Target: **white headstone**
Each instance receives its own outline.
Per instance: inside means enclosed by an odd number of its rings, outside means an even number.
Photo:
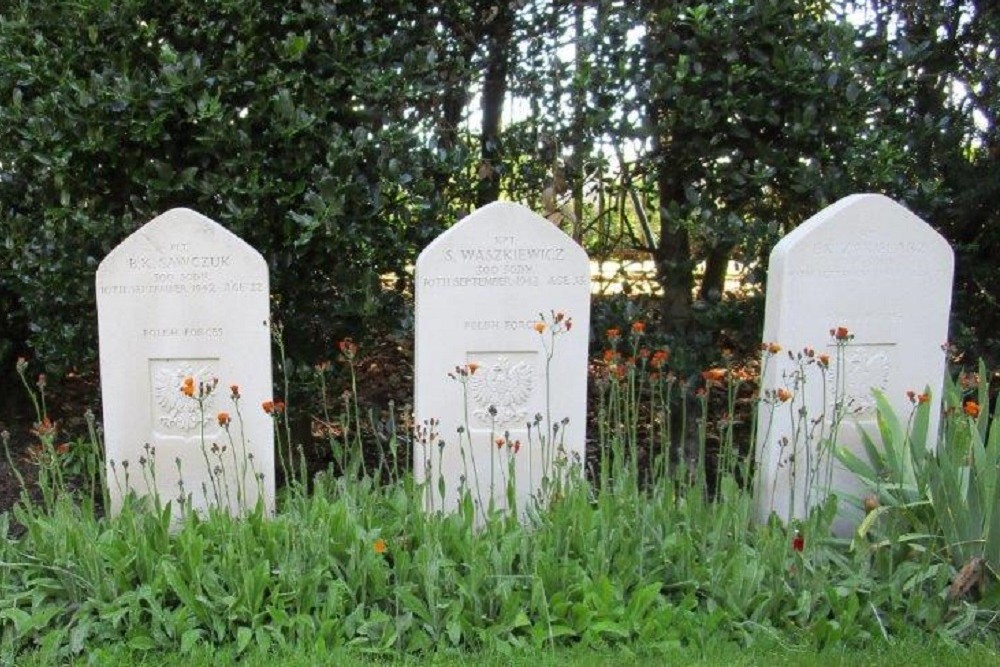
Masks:
[[[821,446],[820,435],[830,432],[836,412],[835,400],[842,400],[844,414],[836,441],[867,462],[858,427],[878,438],[872,387],[882,391],[903,421],[913,408],[907,392],[921,393],[929,386],[933,395],[930,432],[936,434],[945,363],[942,347],[947,339],[954,261],[952,250],[944,238],[906,208],[879,194],[862,194],[847,197],[821,211],[783,238],[770,254],[763,341],[782,346],[779,353],[766,356],[761,390],[770,398],[761,403],[757,439],[757,487],[759,516],[764,520],[772,511],[785,521],[806,516],[809,506],[823,501],[828,487],[841,498],[835,532],[844,535],[855,529],[862,516],[843,499],[868,493],[854,476],[837,463],[827,470],[827,450]],[[842,359],[838,364],[837,328],[841,337]],[[821,355],[829,357],[829,369],[822,371]],[[789,392],[778,398],[774,393],[780,389]],[[804,376],[804,386],[795,380]]]
[[[108,483],[115,512],[129,489],[143,496],[155,492],[164,503],[184,496],[197,511],[215,504],[236,513],[253,508],[260,496],[271,511],[274,497],[273,419],[262,410],[262,403],[272,399],[268,270],[262,256],[238,237],[211,220],[189,209],[172,209],[149,222],[112,250],[99,266],[96,277],[100,362]],[[221,424],[220,412],[229,414],[228,429]],[[238,404],[233,400],[234,386],[238,387]]]
[[[590,297],[589,259],[583,249],[550,222],[518,204],[497,201],[474,212],[441,235],[423,251],[416,262],[415,418],[419,433],[414,446],[416,479],[428,481],[427,509],[454,509],[463,484],[481,512],[493,501],[498,508],[508,508],[507,484],[511,481],[519,512],[523,512],[548,482],[583,459],[585,448],[587,364]]]

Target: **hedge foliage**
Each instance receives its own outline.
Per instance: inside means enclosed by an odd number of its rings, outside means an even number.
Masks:
[[[96,319],[93,279],[100,258],[134,230],[168,208],[184,205],[212,217],[258,249],[270,264],[273,290],[293,344],[318,345],[329,341],[329,330],[343,332],[383,313],[388,306],[378,286],[378,275],[392,270],[405,278],[404,267],[440,229],[447,205],[443,185],[466,158],[463,149],[437,150],[428,118],[434,106],[440,68],[461,68],[439,56],[431,29],[436,18],[406,2],[272,3],[261,0],[182,1],[172,2],[88,0],[72,3],[21,3],[0,13],[0,282],[0,357],[26,342],[52,371],[94,359]]]

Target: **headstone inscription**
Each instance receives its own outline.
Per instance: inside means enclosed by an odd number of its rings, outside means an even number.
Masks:
[[[157,494],[162,502],[184,499],[185,506],[200,511],[213,504],[237,514],[255,506],[259,498],[270,512],[274,501],[274,442],[272,418],[261,407],[272,398],[268,267],[259,253],[225,228],[192,210],[180,208],[163,213],[133,233],[107,255],[98,268],[96,279],[100,361],[107,472],[113,512],[119,510],[124,495],[133,490],[140,495]]]
[[[928,386],[933,395],[930,432],[936,434],[945,363],[942,347],[947,339],[954,262],[952,248],[935,230],[907,209],[883,195],[863,194],[845,197],[812,217],[783,238],[772,251],[769,265],[763,341],[774,353],[765,352],[762,381],[763,397],[756,441],[758,513],[762,520],[773,512],[784,520],[801,519],[831,491],[841,497],[840,513],[834,527],[838,534],[849,534],[861,519],[860,508],[851,508],[843,499],[863,497],[868,491],[833,456],[830,437],[866,461],[859,428],[877,435],[873,387],[883,392],[897,414],[905,418],[913,407],[907,392],[919,394]]]
[[[488,507],[527,509],[556,478],[584,456],[590,289],[589,261],[583,249],[551,223],[521,205],[498,201],[479,209],[439,236],[421,253],[416,264],[415,417],[417,432],[414,447],[415,475],[427,483],[428,510],[454,510],[464,489],[481,514]]]

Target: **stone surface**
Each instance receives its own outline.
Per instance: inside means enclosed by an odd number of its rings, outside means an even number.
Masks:
[[[544,478],[555,479],[556,471],[582,459],[585,449],[587,364],[590,296],[589,260],[582,248],[548,221],[516,203],[496,202],[477,210],[437,238],[420,254],[416,266],[415,417],[419,433],[414,446],[415,473],[419,481],[429,479],[427,505],[430,510],[455,508],[464,479],[477,506],[489,506],[491,494],[497,507],[508,507],[507,483],[514,478],[512,493],[521,512],[542,487]],[[547,326],[541,334],[534,328],[543,318]],[[566,318],[556,323],[559,312],[573,323],[566,332]]]
[[[176,500],[183,493],[199,511],[215,503],[236,512],[255,505],[260,493],[269,511],[274,505],[274,445],[271,418],[260,408],[272,393],[269,321],[269,286],[267,266],[259,253],[219,224],[189,209],[172,209],[149,222],[111,251],[99,266],[96,278],[101,379],[108,482],[115,510],[128,488],[142,495],[156,491],[163,502]],[[228,430],[220,425],[219,412],[231,415]],[[186,378],[193,378],[192,397],[182,391]],[[218,380],[218,385],[199,401],[199,391]],[[239,411],[232,397],[231,384],[239,386]]]
[[[947,339],[954,262],[952,248],[936,231],[904,207],[881,195],[866,194],[849,196],[824,209],[783,238],[772,251],[769,266],[763,341],[781,345],[781,352],[765,358],[762,391],[788,390],[793,396],[783,404],[773,394],[762,403],[757,438],[758,513],[763,520],[773,511],[784,520],[804,517],[808,507],[822,500],[828,486],[842,498],[866,493],[854,476],[837,464],[828,472],[819,436],[834,427],[835,402],[843,396],[844,414],[837,441],[867,461],[857,428],[877,434],[872,387],[882,390],[900,417],[905,419],[912,407],[906,391],[922,392],[929,386],[934,397],[930,432],[936,432],[946,359],[941,347]],[[844,501],[834,530],[844,535],[855,527],[862,514]],[[844,326],[851,337],[839,350],[830,330]],[[797,357],[807,347],[814,349],[813,361],[788,358],[789,351]],[[829,371],[822,372],[817,361],[822,354],[830,357]],[[808,420],[798,419],[797,409],[805,406]],[[820,469],[814,479],[802,471]],[[805,377],[804,387],[796,378]]]

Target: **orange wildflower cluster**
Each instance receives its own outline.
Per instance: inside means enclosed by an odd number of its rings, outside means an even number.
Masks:
[[[265,413],[269,415],[278,415],[284,412],[286,406],[284,402],[280,400],[269,400],[262,403],[262,408]]]
[[[218,385],[218,378],[213,378],[207,382],[198,382],[196,391],[195,384],[195,378],[191,376],[186,376],[183,381],[180,390],[185,396],[193,398],[196,397],[200,399],[207,397]]]
[[[708,385],[717,384],[721,384],[726,379],[728,371],[724,368],[712,368],[706,370],[701,373],[702,377]]]
[[[633,335],[641,335],[645,333],[645,323],[641,321],[637,321],[632,323],[631,328]]]
[[[448,372],[448,377],[452,379],[458,379],[463,380],[468,377],[474,375],[476,371],[480,368],[480,364],[473,362],[471,362],[463,366],[455,366],[454,372]]]
[[[51,456],[47,456],[46,447],[42,444],[38,444],[33,446],[28,447],[23,458],[26,462],[35,465],[42,465],[52,462]],[[70,449],[69,443],[62,443],[53,447],[52,454],[57,455],[65,455],[69,453]]]
[[[561,311],[551,311],[552,320],[551,329],[553,335],[571,331],[572,325],[572,317],[567,317],[565,313]],[[533,325],[533,329],[540,335],[544,333],[551,326],[546,322],[544,314],[539,313],[540,319]]]
[[[521,443],[520,440],[513,440],[503,437],[495,438],[495,444],[498,450],[502,449],[505,446],[514,453],[518,453],[521,447]]]
[[[227,428],[231,422],[230,415],[226,412],[223,411],[218,413],[217,418],[220,427]]]
[[[649,362],[651,367],[656,370],[660,370],[668,361],[670,356],[670,351],[661,349],[653,352]]]
[[[970,400],[963,403],[963,410],[965,414],[974,419],[978,417],[980,412],[980,406],[976,401]]]
[[[838,341],[846,341],[854,339],[854,335],[850,333],[847,327],[841,326],[830,329],[830,335]]]
[[[382,538],[377,538],[373,544],[373,550],[376,554],[381,555],[385,554],[388,550],[388,546],[386,541]]]
[[[761,343],[761,351],[765,352],[772,355],[776,354],[781,351],[782,347],[778,343],[773,342],[769,343]]]
[[[792,392],[783,387],[776,390],[775,395],[780,402],[784,403],[790,400],[793,396]]]
[[[39,438],[54,437],[57,431],[57,424],[46,415],[40,422],[36,422],[30,432],[34,435]]]
[[[634,360],[629,360],[623,359],[622,355],[616,350],[608,348],[603,351],[603,359],[606,369],[608,377],[614,378],[620,380],[626,377],[628,365],[634,365]]]
[[[561,311],[553,313],[553,325],[557,328],[561,326],[566,332],[570,331],[572,327],[572,318],[566,316],[564,312]]]
[[[829,368],[830,358],[828,354],[821,354],[817,356],[817,362],[820,367],[824,369]]]

